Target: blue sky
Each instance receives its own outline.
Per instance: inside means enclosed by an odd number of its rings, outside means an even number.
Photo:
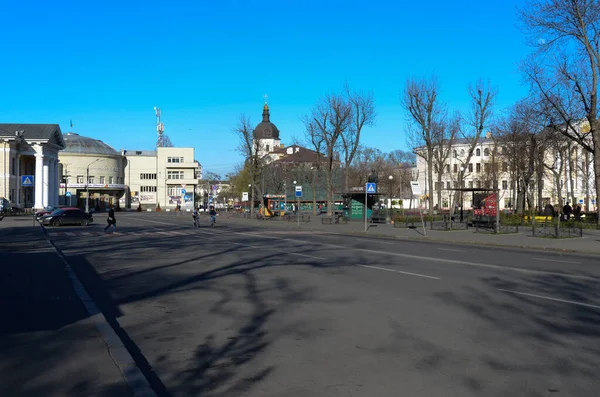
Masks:
[[[406,116],[398,99],[407,77],[437,75],[449,108],[464,109],[468,102],[466,87],[479,79],[488,80],[498,89],[496,110],[501,110],[527,94],[517,65],[529,51],[516,24],[516,9],[524,0],[385,2],[347,1],[256,1],[240,0],[155,2],[151,1],[50,1],[4,0],[2,12],[3,61],[1,67],[0,122],[58,123],[66,133],[72,118],[77,133],[103,140],[116,149],[153,149],[156,140],[154,106],[161,107],[166,133],[176,146],[195,147],[196,157],[206,170],[225,174],[241,161],[233,129],[241,112],[260,122],[264,93],[268,93],[272,121],[279,127],[283,143],[305,136],[300,119],[323,94],[340,90],[346,80],[353,89],[373,91],[378,113],[377,125],[365,131],[363,143],[387,151],[406,148]]]

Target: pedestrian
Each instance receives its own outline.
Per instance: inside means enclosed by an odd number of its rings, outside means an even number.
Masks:
[[[116,232],[116,222],[115,213],[113,208],[111,204],[109,211],[107,219],[107,225],[104,230],[106,232],[112,225],[113,229],[113,232]]]
[[[581,206],[577,205],[576,205],[573,211],[573,214],[576,221],[580,221],[581,219]]]
[[[193,223],[194,227],[198,227],[199,225],[199,218],[198,220],[199,213],[197,208],[195,208],[193,214]]]
[[[565,206],[563,208],[563,213],[566,221],[568,221],[572,212],[572,208],[569,204],[569,202],[566,202]]]

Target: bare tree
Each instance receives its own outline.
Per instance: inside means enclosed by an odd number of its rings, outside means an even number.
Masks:
[[[449,168],[450,166],[448,160],[455,142],[458,131],[458,124],[457,120],[451,121],[452,122],[447,121],[445,116],[442,116],[441,119],[433,124],[431,132],[431,142],[433,146],[433,166],[437,176],[437,181],[439,188],[437,191],[437,202],[440,209],[442,208],[442,197],[443,175],[446,174],[450,175],[451,170]]]
[[[476,148],[482,137],[482,134],[485,138],[484,131],[490,127],[495,96],[496,92],[491,88],[489,82],[486,86],[480,79],[474,86],[470,85],[468,89],[471,105],[469,112],[465,115],[465,127],[461,129],[462,139],[466,142],[467,146],[466,158],[464,160],[465,165],[469,164]],[[467,166],[463,166],[459,171],[458,176],[459,185],[462,189],[464,183]],[[456,195],[455,201],[459,198]]]
[[[335,180],[335,172],[339,162],[339,148],[342,135],[347,128],[352,113],[352,109],[348,102],[343,96],[331,94],[326,96],[314,106],[309,115],[304,117],[305,126],[308,134],[315,136],[317,140],[322,140],[323,149],[325,156],[324,163],[324,168],[326,181],[327,199],[327,216],[333,215]]]
[[[374,124],[376,115],[374,98],[372,93],[368,93],[352,92],[347,83],[344,88],[350,111],[349,121],[346,128],[342,131],[341,138],[344,156],[345,178],[345,192],[349,192],[349,179],[350,167],[355,156],[360,143],[361,132],[365,126],[370,126]]]
[[[440,101],[439,96],[439,89],[437,81],[435,77],[427,79],[421,78],[412,78],[406,81],[402,99],[402,103],[408,114],[408,119],[410,126],[408,137],[408,144],[416,155],[424,159],[427,167],[426,176],[428,185],[426,188],[429,194],[428,203],[429,212],[433,210],[433,169],[435,141],[435,128],[439,123],[443,110],[443,106]]]
[[[254,193],[253,197],[253,201],[258,199],[262,208],[263,202],[263,185],[261,179],[263,175],[264,161],[259,155],[260,147],[260,142],[258,139],[254,139],[252,132],[251,121],[244,114],[240,115],[238,123],[233,132],[237,135],[240,141],[238,149],[240,153],[244,156],[249,175],[252,192]],[[251,214],[253,214],[254,203],[251,204],[250,209]]]
[[[570,139],[576,142],[593,155],[596,192],[600,191],[600,121],[598,117],[598,81],[600,74],[600,2],[596,0],[529,0],[524,8],[520,10],[520,18],[531,45],[538,49],[524,65],[523,69],[530,82],[533,91],[540,94],[551,105],[557,124],[564,124],[566,128],[561,128],[561,132]],[[586,120],[590,127],[588,132],[581,128],[582,120]]]

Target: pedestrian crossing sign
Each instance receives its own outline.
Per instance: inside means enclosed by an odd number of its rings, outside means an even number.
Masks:
[[[22,175],[21,184],[22,187],[30,187],[34,185],[34,176],[32,175]]]
[[[366,192],[369,193],[376,193],[376,183],[367,183],[366,186]]]

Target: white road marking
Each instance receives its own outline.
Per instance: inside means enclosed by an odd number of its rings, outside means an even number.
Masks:
[[[292,255],[304,257],[308,258],[321,260],[325,260],[325,258],[319,257],[308,255],[297,253],[289,253],[289,255]]]
[[[373,269],[386,271],[391,272],[399,273],[407,275],[415,276],[425,278],[431,279],[440,280],[440,278],[426,275],[408,272],[392,269],[374,266],[357,264],[357,266]]]
[[[369,253],[400,257],[418,260],[429,261],[453,264],[502,270],[533,274],[551,275],[564,277],[567,278],[600,281],[600,279],[595,277],[557,272],[552,272],[548,271],[528,269],[516,267],[489,264],[465,261],[431,257],[391,252],[379,251],[371,249],[350,247],[340,245],[317,242],[310,242],[310,244],[339,249],[346,249],[350,248],[356,251],[368,252]],[[261,236],[261,238],[288,241],[298,243],[300,240],[287,238],[281,238],[270,236]],[[257,237],[251,233],[243,232],[234,232],[230,231],[229,233],[241,234]]]
[[[581,264],[581,262],[573,261],[569,261],[552,259],[535,257],[531,259],[542,261],[556,262],[560,263],[575,264]]]
[[[499,291],[510,293],[514,294],[527,296],[532,297],[554,301],[571,304],[599,309],[600,309],[600,305],[587,304],[585,303],[554,298],[546,296],[532,294],[509,290],[503,289],[496,289]]]
[[[66,237],[67,236],[74,237],[76,236],[76,233],[70,232],[65,232]]]
[[[444,251],[460,252],[464,252],[466,251],[458,249],[442,248],[438,248],[436,249]]]

